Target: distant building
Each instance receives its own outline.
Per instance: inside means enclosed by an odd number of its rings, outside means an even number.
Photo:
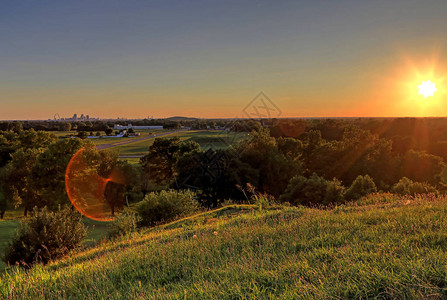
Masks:
[[[153,129],[163,129],[163,126],[133,126],[132,124],[124,125],[115,124],[114,126],[114,130],[126,130],[131,128],[135,130]]]

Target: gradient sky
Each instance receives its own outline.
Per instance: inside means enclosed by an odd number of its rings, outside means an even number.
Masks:
[[[397,1],[169,1],[78,1],[2,1],[0,8],[0,119],[48,119],[58,112],[62,118],[81,113],[104,118],[125,117],[129,118],[182,116],[203,117],[235,117],[262,90],[282,111],[282,117],[340,116],[446,116],[447,112],[445,75],[447,71],[447,1]],[[417,87],[423,79],[436,82],[438,90],[434,97],[424,99],[418,92]]]

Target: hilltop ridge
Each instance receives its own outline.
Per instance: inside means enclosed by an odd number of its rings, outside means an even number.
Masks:
[[[363,298],[377,296],[387,298],[418,298],[430,295],[435,298],[446,296],[447,275],[446,271],[447,255],[447,201],[443,198],[415,198],[399,201],[373,196],[356,205],[343,205],[330,210],[323,210],[300,207],[275,207],[261,211],[253,205],[234,205],[182,219],[166,225],[141,231],[113,242],[107,242],[46,266],[37,266],[28,272],[17,270],[9,270],[0,280],[0,294],[2,298],[75,298],[81,294],[91,298],[136,299],[157,298],[232,299],[240,297],[257,298],[325,298],[336,297]]]

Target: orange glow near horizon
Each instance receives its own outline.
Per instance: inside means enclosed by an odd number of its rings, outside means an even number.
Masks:
[[[382,70],[382,76],[375,79],[375,83],[371,89],[369,100],[365,102],[363,107],[359,107],[358,111],[363,111],[372,116],[405,117],[426,117],[447,115],[447,105],[444,101],[446,94],[444,87],[446,83],[447,64],[441,60],[440,50],[434,51],[430,54],[414,54],[410,55],[404,53],[399,55],[400,59],[391,68]],[[424,81],[426,83],[421,86]]]

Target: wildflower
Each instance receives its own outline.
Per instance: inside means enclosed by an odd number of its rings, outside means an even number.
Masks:
[[[193,236],[194,239],[197,239],[197,235],[195,233]]]
[[[141,286],[141,281],[138,282],[139,286],[140,288]]]
[[[217,234],[217,231],[214,231],[213,234],[217,236],[218,232]]]

